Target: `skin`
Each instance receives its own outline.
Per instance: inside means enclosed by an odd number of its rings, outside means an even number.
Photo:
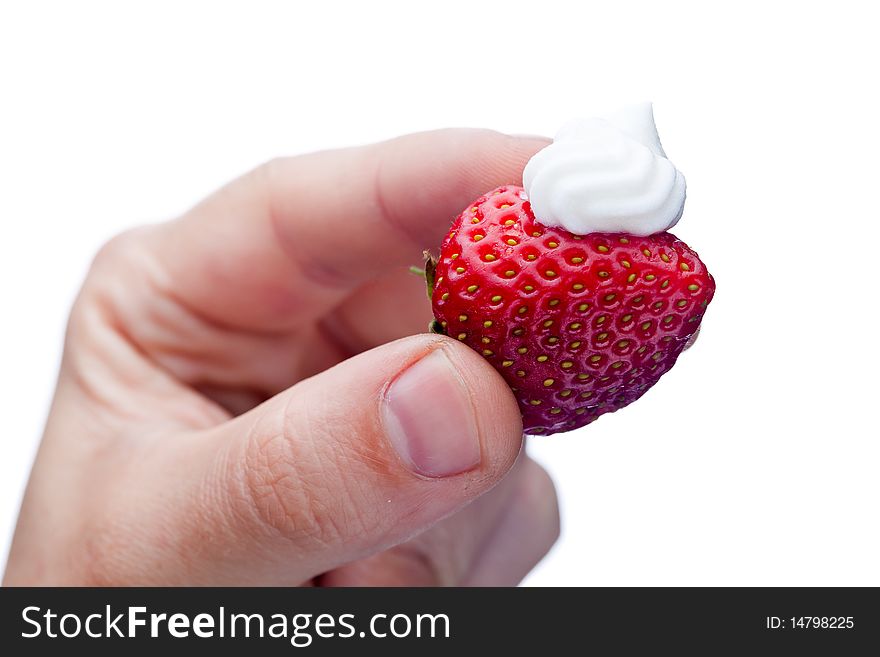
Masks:
[[[71,313],[56,393],[20,514],[4,581],[8,585],[509,585],[519,582],[557,540],[559,523],[555,493],[548,475],[524,454],[521,420],[510,389],[485,361],[459,342],[423,333],[431,316],[422,281],[406,272],[428,246],[436,249],[453,216],[481,193],[504,183],[520,183],[523,165],[547,141],[475,130],[445,130],[403,137],[375,145],[271,161],[225,187],[175,221],[131,230],[110,241],[98,254]],[[394,449],[381,408],[390,385],[419,360],[439,349],[467,400],[479,444],[478,462],[464,471],[437,477],[414,471]]]

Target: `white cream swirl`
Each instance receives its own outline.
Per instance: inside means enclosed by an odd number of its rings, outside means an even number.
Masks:
[[[686,193],[685,178],[666,157],[657,134],[651,103],[644,103],[630,107],[603,118],[570,121],[558,132],[553,143],[532,157],[523,171],[523,181],[536,219],[545,225],[561,227],[573,233],[582,235],[597,232],[624,232],[640,236],[663,232],[677,223],[682,214]]]

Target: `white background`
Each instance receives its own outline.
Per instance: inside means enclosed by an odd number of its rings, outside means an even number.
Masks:
[[[532,440],[531,451],[554,475],[563,503],[564,537],[528,581],[532,584],[637,585],[880,585],[880,488],[877,413],[880,152],[877,23],[855,4],[831,3],[821,11],[810,3],[532,2],[292,2],[8,3],[0,12],[0,332],[0,395],[3,427],[0,448],[0,565],[52,391],[67,310],[94,251],[111,235],[131,225],[173,217],[228,179],[270,157],[376,140],[411,131],[447,126],[483,126],[511,132],[551,134],[565,119],[651,98],[666,151],[688,178],[689,204],[676,233],[698,250],[719,282],[697,346],[641,402],[574,434]]]

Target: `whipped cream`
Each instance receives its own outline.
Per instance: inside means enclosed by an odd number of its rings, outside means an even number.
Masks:
[[[582,235],[595,232],[625,232],[641,237],[665,231],[677,223],[682,214],[686,195],[685,178],[666,157],[658,136],[650,103],[643,103],[619,111],[602,118],[572,120],[562,127],[551,144],[533,156],[523,170],[523,181],[536,219],[545,225],[562,227],[570,232]]]

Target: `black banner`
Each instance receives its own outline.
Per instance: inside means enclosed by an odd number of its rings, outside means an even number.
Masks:
[[[205,654],[355,654],[365,650],[388,654],[447,654],[454,650],[509,650],[516,654],[589,654],[598,649],[601,654],[714,654],[736,650],[763,650],[777,654],[875,654],[880,645],[880,603],[876,589],[808,588],[538,589],[4,589],[0,590],[0,648],[5,655],[52,654],[81,649],[91,655],[147,654],[180,655]]]

